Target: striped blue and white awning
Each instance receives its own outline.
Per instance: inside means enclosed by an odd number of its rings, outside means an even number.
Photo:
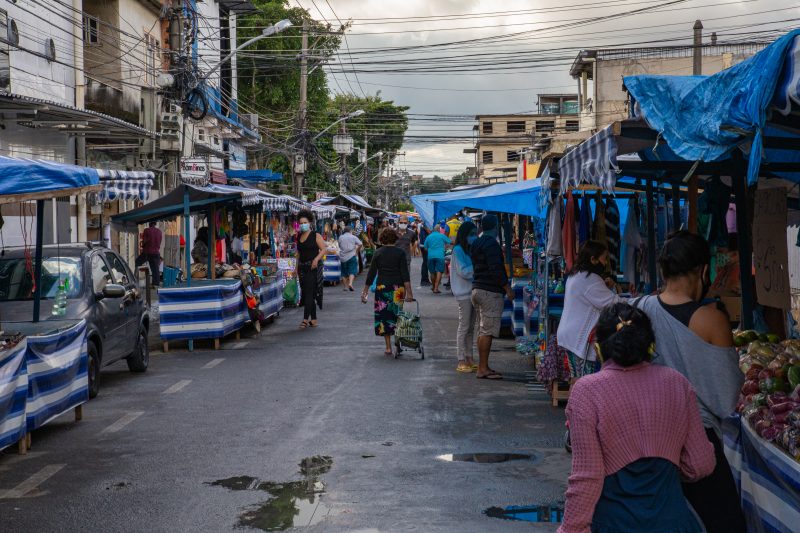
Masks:
[[[563,156],[559,161],[559,173],[561,181],[561,188],[564,192],[573,187],[586,183],[598,186],[609,192],[613,191],[619,171],[617,160],[618,148],[612,124],[597,133]]]
[[[149,197],[154,181],[154,176],[153,172],[147,171],[128,171],[97,169],[98,175],[103,188],[98,194],[98,199],[103,202],[108,201],[121,200],[137,200],[146,201]]]

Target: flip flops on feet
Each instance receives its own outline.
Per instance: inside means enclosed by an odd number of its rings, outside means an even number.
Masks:
[[[481,375],[476,375],[477,379],[499,380],[503,380],[503,376],[499,373],[492,370],[490,370],[487,374]]]

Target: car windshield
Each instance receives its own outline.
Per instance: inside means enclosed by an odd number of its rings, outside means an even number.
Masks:
[[[80,257],[49,257],[43,259],[42,268],[42,299],[54,298],[57,292],[59,281],[68,280],[67,298],[75,298],[80,295],[83,282],[83,275]],[[24,258],[0,258],[0,301],[23,300],[32,300],[34,291],[34,270],[33,261],[29,262]]]

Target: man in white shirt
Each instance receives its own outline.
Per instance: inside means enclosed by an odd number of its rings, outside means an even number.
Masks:
[[[360,251],[362,247],[362,243],[360,239],[352,234],[352,227],[348,225],[344,227],[344,231],[338,240],[340,251],[341,273],[344,290],[354,291],[353,284],[354,279],[358,272],[359,264],[357,255]]]

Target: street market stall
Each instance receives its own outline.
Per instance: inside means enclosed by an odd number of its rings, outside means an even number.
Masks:
[[[564,187],[586,181],[610,191],[618,184],[620,174],[647,180],[648,206],[652,206],[652,193],[659,183],[669,182],[675,190],[687,184],[689,209],[688,229],[703,232],[716,250],[716,279],[732,279],[737,296],[733,300],[740,308],[735,344],[741,347],[740,367],[746,378],[738,408],[740,415],[726,424],[725,447],[740,488],[749,531],[796,531],[800,518],[797,511],[800,498],[800,347],[797,340],[777,341],[799,333],[790,314],[789,271],[797,271],[800,265],[788,263],[787,223],[789,211],[798,210],[797,185],[800,181],[800,91],[796,74],[800,69],[800,31],[791,32],[741,64],[712,76],[635,76],[623,78],[632,100],[633,120],[616,123],[587,141],[582,154],[562,158],[559,169]],[[720,265],[719,256],[728,235],[721,225],[732,206],[736,232],[730,260]],[[700,189],[712,199],[706,203],[711,222],[703,226],[703,200],[697,196]],[[651,258],[651,288],[659,286],[654,262]],[[626,142],[637,143],[641,148],[624,147]]]
[[[272,292],[282,289],[282,280],[274,276],[276,268],[266,274],[249,265],[225,263],[226,245],[217,246],[218,229],[230,226],[224,208],[259,206],[257,211],[262,212],[265,206],[273,208],[285,207],[288,201],[254,188],[214,184],[203,186],[185,184],[166,195],[137,209],[116,216],[112,219],[121,229],[134,230],[142,223],[184,216],[185,262],[185,272],[192,272],[185,280],[168,287],[160,288],[158,292],[161,321],[161,337],[166,351],[171,340],[187,340],[192,351],[194,339],[211,339],[217,349],[221,338],[237,331],[248,322],[253,322],[258,330],[261,321],[260,308],[265,305],[271,310],[270,315],[275,315]],[[203,241],[202,253],[190,254],[191,231],[189,217],[194,213],[205,213],[208,218],[208,242]],[[267,285],[265,291],[260,290],[262,285]],[[196,239],[194,248],[200,249]],[[264,301],[265,294],[269,302]]]
[[[23,317],[15,316],[11,322],[5,315],[0,322],[0,449],[18,441],[20,453],[25,453],[31,443],[30,433],[71,409],[75,410],[76,421],[82,418],[82,406],[89,398],[88,358],[85,320],[60,320],[55,317],[41,317],[44,216],[45,199],[96,192],[102,189],[97,170],[45,161],[12,158],[0,156],[0,204],[36,202],[36,234],[35,249],[28,274],[33,280],[33,315],[31,321],[21,321]]]

